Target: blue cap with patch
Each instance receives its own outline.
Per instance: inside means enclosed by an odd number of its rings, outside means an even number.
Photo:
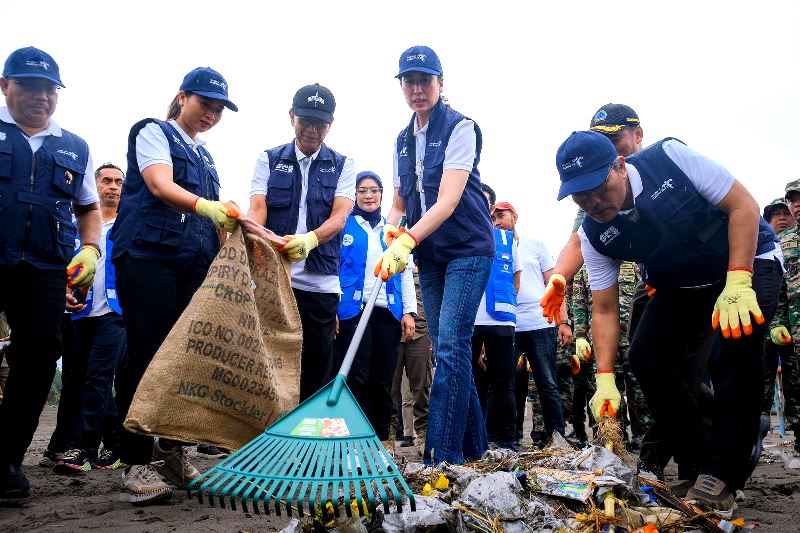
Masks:
[[[605,136],[599,133],[591,131],[578,131],[572,133],[561,145],[557,152],[556,163],[561,181],[561,185],[558,195],[558,201],[574,193],[581,192],[592,189],[602,184],[608,176],[609,167],[616,159],[618,155],[612,142]]]
[[[401,54],[399,61],[399,73],[394,77],[399,78],[410,72],[420,72],[438,76],[442,76],[442,67],[439,58],[430,47],[419,45],[410,48]]]
[[[232,111],[237,112],[238,108],[228,97],[228,85],[225,79],[220,73],[209,67],[198,67],[186,74],[180,87],[181,91],[189,92],[209,98],[223,101],[225,106]]]
[[[31,46],[16,50],[8,57],[5,63],[2,76],[6,78],[40,78],[48,80],[60,87],[65,87],[60,78],[59,68],[52,56],[37,48]]]

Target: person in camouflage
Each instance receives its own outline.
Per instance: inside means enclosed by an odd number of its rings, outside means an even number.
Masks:
[[[628,328],[632,301],[640,278],[637,266],[631,262],[623,262],[620,266],[619,276],[620,338],[618,353],[615,362],[615,379],[618,390],[624,394],[619,410],[626,439],[629,426],[632,440],[638,444],[650,425],[650,418],[644,396],[628,363],[627,353],[629,345]],[[573,303],[574,329],[576,340],[576,354],[583,362],[582,367],[593,367],[589,363],[591,352],[591,308],[592,302],[586,268],[583,266],[575,278],[573,286]],[[594,372],[593,368],[586,370],[582,368],[576,379],[576,387],[588,392],[589,388],[578,382],[585,379],[589,381]],[[578,426],[582,426],[585,409],[581,409],[573,421],[577,436]],[[578,406],[578,397],[573,402]],[[591,394],[586,399],[587,405]]]
[[[785,272],[777,310],[771,323],[766,355],[766,377],[765,394],[762,414],[769,414],[771,409],[778,356],[781,361],[784,401],[784,413],[787,425],[795,434],[795,450],[800,451],[800,445],[797,436],[800,431],[800,233],[796,222],[800,217],[800,179],[786,184],[786,201],[775,200],[764,211],[764,218],[771,223],[778,234],[784,259]],[[788,210],[796,223],[790,225],[779,221],[784,218],[781,207]]]

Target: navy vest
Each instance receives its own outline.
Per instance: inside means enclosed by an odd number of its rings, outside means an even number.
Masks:
[[[0,266],[11,266],[25,261],[40,269],[64,269],[72,257],[76,230],[73,220],[72,206],[82,186],[89,156],[88,144],[82,139],[62,128],[62,137],[51,135],[44,138],[42,146],[33,154],[26,136],[17,125],[0,121],[0,243]]]
[[[662,144],[670,138],[660,141],[626,160],[637,169],[642,179],[643,190],[636,199],[634,212],[639,220],[633,220],[630,215],[619,215],[611,221],[601,224],[586,216],[583,223],[583,229],[594,248],[601,254],[616,259],[644,263],[647,283],[657,288],[691,287],[715,283],[725,278],[728,264],[728,217],[720,210],[701,197],[687,176],[664,151]],[[758,240],[756,256],[774,249],[775,233],[762,217],[759,222]]]
[[[514,232],[494,228],[495,254],[485,294],[486,310],[489,315],[496,320],[507,322],[515,322],[517,301],[514,283],[513,252]]]
[[[361,308],[363,288],[365,283],[365,271],[368,248],[368,235],[351,214],[348,218],[342,237],[342,244],[341,265],[339,274],[342,293],[337,312],[340,321],[356,316]],[[398,321],[402,318],[403,313],[402,294],[402,275],[395,275],[385,285],[388,308]],[[382,248],[387,249],[383,242],[383,231],[380,236]],[[368,283],[374,283],[373,279]]]
[[[267,219],[265,227],[280,235],[294,234],[297,228],[300,199],[302,188],[302,175],[299,162],[296,157],[295,142],[293,141],[284,145],[267,150],[270,173],[266,198],[267,210]],[[312,161],[309,169],[306,199],[306,221],[307,231],[311,231],[321,226],[331,215],[336,190],[346,157],[329,148],[323,143],[316,158]],[[305,262],[305,270],[330,275],[338,275],[339,270],[340,240],[337,236],[320,245],[310,252]]]
[[[110,238],[111,229],[106,234],[105,255],[101,260],[105,261],[104,268],[105,294],[109,307],[116,313],[121,315],[122,311],[117,298],[116,285],[115,267],[111,259],[113,254],[113,243]],[[93,306],[94,284],[89,289],[86,298],[86,307],[81,311],[72,314],[72,320],[76,320],[88,316]],[[80,249],[81,245],[80,241],[76,237],[76,252]]]
[[[475,123],[476,143],[476,155],[472,169],[461,197],[452,215],[437,229],[421,242],[415,255],[418,260],[436,263],[445,263],[457,258],[473,256],[492,256],[494,252],[492,226],[485,198],[482,192],[478,166],[482,145],[482,137],[479,127]],[[466,117],[447,106],[440,99],[430,114],[426,138],[426,149],[423,161],[422,185],[427,209],[431,208],[437,201],[447,146],[454,128]],[[404,198],[408,226],[413,227],[422,216],[420,195],[417,189],[416,162],[416,144],[414,134],[416,115],[413,115],[409,124],[398,136],[396,146],[400,184],[399,194]]]
[[[159,125],[169,142],[174,183],[188,191],[209,200],[219,200],[219,180],[211,154],[201,146],[197,155],[183,140],[178,130],[168,123],[157,119],[145,119],[135,124],[129,133],[127,159],[128,167],[121,195],[117,219],[109,235],[114,243],[112,257],[114,261],[127,254],[136,259],[157,261],[181,265],[200,256],[210,265],[220,247],[219,237],[214,223],[205,217],[192,213],[180,212],[155,197],[148,188],[139,170],[136,154],[136,137],[147,124],[153,122]]]

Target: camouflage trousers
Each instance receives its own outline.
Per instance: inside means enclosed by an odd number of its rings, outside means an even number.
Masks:
[[[559,345],[556,351],[556,380],[560,395],[563,413],[566,421],[572,409],[573,401],[573,379],[570,362],[571,356],[571,346],[563,347]],[[538,393],[535,383],[530,374],[528,384],[528,396],[531,402],[533,431],[535,433],[543,431],[545,427]]]
[[[793,345],[781,346],[776,345],[767,338],[765,353],[765,383],[764,400],[762,406],[762,415],[769,415],[773,404],[774,392],[778,362],[780,357],[784,402],[784,414],[788,428],[800,424],[800,331],[792,331],[792,336],[795,340]]]
[[[651,424],[651,419],[648,407],[642,391],[628,361],[628,346],[620,346],[615,362],[615,379],[617,387],[622,396],[620,407],[620,419],[627,439],[630,427],[630,438],[642,438]]]

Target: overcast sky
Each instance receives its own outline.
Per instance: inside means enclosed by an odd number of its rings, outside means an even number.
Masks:
[[[391,180],[391,151],[395,137],[411,118],[395,76],[400,52],[414,44],[430,45],[443,63],[445,92],[454,108],[477,121],[483,131],[484,144],[480,168],[482,179],[497,191],[499,199],[513,202],[520,215],[520,233],[542,239],[556,256],[568,235],[576,207],[569,199],[557,202],[556,148],[573,130],[586,129],[595,110],[609,101],[631,105],[642,119],[646,145],[670,135],[726,166],[750,190],[761,205],[782,194],[784,183],[800,177],[797,159],[800,154],[800,3],[794,2],[420,2],[326,2],[311,0],[287,2],[138,2],[4,2],[0,55],[5,57],[16,48],[33,45],[48,51],[59,63],[64,84],[55,120],[88,141],[96,163],[112,160],[124,168],[129,128],[142,117],[162,118],[185,73],[197,66],[212,66],[227,78],[231,98],[240,108],[239,114],[226,110],[220,123],[203,136],[221,174],[222,197],[247,205],[253,166],[261,150],[291,141],[293,134],[287,113],[294,93],[301,85],[318,82],[331,89],[337,101],[335,121],[326,141],[331,148],[354,158],[358,170],[375,170],[387,183]],[[392,199],[387,193],[383,205],[386,213]]]

